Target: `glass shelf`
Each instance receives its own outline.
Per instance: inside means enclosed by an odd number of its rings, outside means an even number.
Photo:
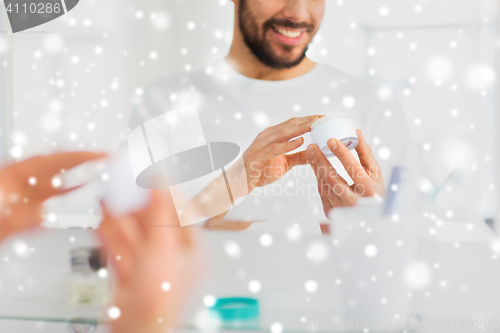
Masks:
[[[68,324],[69,331],[72,332],[73,325],[80,326],[78,330],[73,330],[73,332],[93,332],[97,326],[109,324],[109,320],[106,315],[104,307],[75,307],[63,302],[45,301],[22,299],[2,299],[0,302],[0,319],[7,320],[61,323]],[[253,322],[252,326],[244,325],[238,327],[234,326],[223,326],[217,327],[217,331],[222,332],[270,332],[270,326],[278,317],[282,321],[285,332],[298,332],[315,331],[316,333],[329,332],[340,333],[344,331],[325,324],[332,321],[333,314],[329,313],[317,313],[313,318],[309,318],[313,322],[322,323],[318,328],[314,324],[303,322],[299,322],[300,314],[292,311],[264,311],[257,322]],[[207,330],[199,327],[193,323],[180,323],[173,331],[177,333],[182,332],[206,332]],[[392,330],[391,333],[397,333],[397,330]],[[377,331],[377,333],[385,333],[382,331]],[[84,330],[88,326],[88,331]]]
[[[107,322],[103,307],[94,306],[80,307],[72,306],[64,302],[44,301],[25,299],[0,299],[0,319],[31,321],[54,322],[62,322],[84,324],[103,324]]]

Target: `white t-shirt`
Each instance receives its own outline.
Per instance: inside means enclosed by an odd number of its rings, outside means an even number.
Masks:
[[[259,133],[268,127],[284,122],[290,118],[311,115],[346,113],[353,121],[356,128],[361,128],[381,165],[386,185],[389,180],[392,167],[404,161],[405,151],[411,144],[410,133],[403,112],[395,95],[391,90],[353,77],[330,66],[318,64],[308,73],[289,80],[273,81],[253,79],[240,74],[234,70],[223,59],[195,73],[184,72],[172,76],[160,78],[143,89],[143,94],[136,104],[132,114],[130,126],[132,130],[150,119],[168,112],[191,105],[196,106],[207,142],[230,142],[238,144],[244,153]],[[319,223],[327,221],[318,192],[316,179],[310,165],[296,167],[280,180],[263,188],[256,188],[240,203],[228,212],[225,219],[247,221],[266,221],[261,223],[254,223],[249,230],[268,231],[283,231],[297,223],[304,233],[320,234]],[[172,131],[165,140],[172,151],[178,151],[183,144],[186,133],[179,134]],[[331,158],[331,162],[341,174],[346,174],[337,158]],[[296,151],[305,149],[312,142],[307,132],[304,145]],[[201,188],[189,193],[193,197]]]

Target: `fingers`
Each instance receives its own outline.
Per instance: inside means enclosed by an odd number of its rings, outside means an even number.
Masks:
[[[155,246],[155,244],[173,241],[184,247],[190,247],[194,244],[190,228],[181,228],[180,222],[177,214],[182,214],[183,212],[177,212],[172,197],[169,190],[153,190],[151,194],[150,204],[143,209],[133,214],[136,218],[150,246]]]
[[[193,237],[189,228],[181,228],[172,199],[168,191],[154,190],[151,194],[150,202],[148,206],[132,214],[114,218],[103,204],[103,220],[98,230],[98,234],[113,260],[119,279],[126,280],[142,254],[158,251],[165,252],[183,250],[194,247]]]
[[[268,143],[279,142],[285,142],[311,131],[311,125],[316,121],[322,117],[319,116],[308,116],[310,117],[293,118],[277,126],[277,129],[274,129],[272,133],[270,133],[266,140]]]
[[[123,227],[124,224],[129,224],[136,223],[130,216],[126,216],[118,218],[111,216],[105,205],[101,203],[103,214],[103,219],[97,232],[98,235],[106,249],[110,255],[114,264],[119,279],[126,279],[131,268],[130,265],[136,259],[137,249],[137,242],[132,242],[131,239]]]
[[[321,151],[315,144],[310,144],[307,149],[307,153],[308,159],[315,173],[318,180],[323,179],[324,182],[330,185],[334,185],[336,184],[349,186],[345,181],[336,171],[325,156]]]
[[[6,215],[2,212],[0,212],[0,222],[1,226],[0,231],[0,243],[8,236],[21,231],[25,231],[31,228],[36,228],[43,220],[42,218],[36,211],[32,206],[28,206],[10,213],[10,215]]]
[[[66,152],[64,153],[58,153],[46,156],[38,156],[21,163],[25,163],[31,167],[36,165],[37,174],[41,177],[49,177],[50,179],[55,175],[61,172],[62,169],[67,170],[83,163],[102,158],[106,156],[106,153],[81,152]]]
[[[322,203],[323,207],[323,210],[328,217],[327,211],[328,213],[333,207],[332,203],[329,201],[327,197],[323,195],[323,185],[320,184],[320,182],[318,182],[318,189]]]
[[[331,229],[329,224],[320,224],[320,227],[322,235],[330,235],[331,233]]]
[[[336,195],[332,195],[333,193],[332,189],[322,180],[318,180],[318,188],[323,206],[323,210],[324,210],[326,216],[328,217],[328,212],[335,207],[339,207],[344,206],[344,202],[337,196]]]
[[[332,152],[340,161],[349,175],[351,177],[355,184],[362,184],[368,187],[373,181],[368,175],[365,170],[351,153],[345,145],[339,141],[335,139],[330,139],[327,144],[329,148]]]
[[[357,147],[355,148],[360,160],[361,165],[367,170],[373,170],[374,168],[378,169],[377,174],[380,175],[380,168],[378,163],[373,153],[371,148],[365,139],[362,131],[359,128],[356,132],[358,137],[359,142]]]
[[[262,162],[271,160],[276,157],[290,152],[300,147],[304,142],[303,136],[298,138],[284,143],[275,143],[262,150],[259,158]]]
[[[316,121],[325,116],[319,115],[311,115],[313,116],[297,117],[291,118],[288,120],[277,125],[268,128],[269,135],[270,134],[272,134],[284,128],[297,125],[310,123],[308,124],[311,124],[309,126]]]
[[[253,144],[254,148],[260,149],[264,148],[274,143],[283,142],[289,141],[291,139],[306,133],[310,131],[310,126],[317,120],[321,118],[321,116],[310,116],[304,117],[292,118],[280,124],[268,128],[259,134]]]
[[[28,200],[33,200],[39,202],[43,201],[54,195],[63,194],[78,188],[63,189],[62,184],[53,183],[53,179],[63,170],[68,170],[80,164],[105,157],[105,153],[79,152],[71,152],[67,153],[60,153],[44,156],[37,156],[16,164],[10,166],[5,170],[4,175],[11,175],[11,191],[16,192],[27,190],[25,194]],[[29,187],[28,180],[33,177],[35,180],[35,185]]]
[[[318,180],[318,182],[323,182],[319,185],[323,186],[322,193],[332,203],[334,202],[337,196],[341,200],[344,205],[354,205],[357,201],[357,195],[347,183],[336,171],[321,151],[315,144],[310,144],[307,150],[309,161]]]
[[[159,228],[180,228],[180,224],[172,198],[164,193],[162,193],[167,191],[155,190],[151,191],[150,201],[148,205],[132,214],[136,218],[141,229],[145,237],[149,237],[155,233],[155,230],[159,230]]]
[[[308,132],[310,132],[312,123],[325,116],[315,115],[304,117],[292,118],[278,125],[268,128],[259,134],[247,151],[245,152],[245,156],[254,156],[249,160],[256,160],[260,162],[267,162],[273,158],[290,152],[300,147],[305,140],[300,136]],[[303,156],[295,156],[291,158],[293,165],[305,164]]]
[[[306,151],[302,151],[294,154],[286,155],[285,155],[287,159],[289,168],[290,169],[296,166],[300,165],[304,165],[308,164],[308,160],[307,153]]]

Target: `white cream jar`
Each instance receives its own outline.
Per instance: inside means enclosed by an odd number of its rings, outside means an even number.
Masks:
[[[333,115],[323,117],[311,125],[311,136],[313,141],[322,151],[326,157],[333,157],[334,155],[328,147],[327,143],[330,139],[334,138],[342,142],[350,151],[358,146],[358,139],[354,125],[351,119],[346,114],[338,113]]]

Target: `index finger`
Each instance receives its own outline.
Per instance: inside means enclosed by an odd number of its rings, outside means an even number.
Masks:
[[[115,217],[109,213],[105,205],[101,202],[103,218],[99,227],[96,232],[106,250],[110,255],[119,280],[124,279],[132,268],[131,265],[137,257],[138,247],[137,242],[134,244],[128,236],[123,227],[124,220],[132,218],[129,216]],[[124,221],[127,222],[134,222],[132,221]]]
[[[290,127],[295,127],[300,126],[306,128],[307,130],[300,134],[296,135],[297,136],[305,133],[310,130],[310,126],[316,121],[325,116],[319,115],[311,115],[313,116],[297,117],[291,118],[286,121],[274,126],[267,128],[268,137],[272,136]],[[294,137],[289,137],[292,138]]]
[[[328,147],[332,152],[339,160],[342,164],[349,175],[355,184],[369,185],[372,181],[366,172],[364,168],[351,153],[347,147],[343,143],[338,140],[334,139],[330,139],[327,143]]]
[[[333,204],[334,201],[339,200],[344,204],[349,205],[354,205],[353,199],[355,195],[352,188],[347,183],[337,172],[333,166],[330,163],[323,153],[315,144],[308,145],[308,156],[313,170],[318,180],[318,185],[322,187],[320,189],[322,195],[327,197],[328,201]]]
[[[325,183],[332,187],[337,185],[350,189],[349,185],[347,183],[338,173],[328,160],[321,150],[314,144],[308,145],[307,154],[308,158],[310,162],[312,168],[315,174],[318,179],[323,179]]]
[[[104,153],[82,152],[68,152],[66,153],[58,153],[50,155],[33,157],[27,160],[9,166],[3,170],[2,174],[7,177],[6,184],[9,191],[19,192],[25,190],[28,185],[28,179],[34,178],[36,186],[30,186],[29,190],[26,194],[32,199],[43,201],[52,196],[65,193],[72,189],[63,189],[62,184],[52,184],[53,178],[63,170],[69,169],[86,162],[102,158],[107,155]]]
[[[308,121],[296,124],[290,123],[290,126],[284,127],[270,135],[267,139],[267,144],[285,142],[302,135],[311,131],[311,124],[315,122],[315,120],[310,120],[312,121]],[[318,118],[314,118],[317,120]]]
[[[39,180],[52,180],[52,178],[63,170],[70,169],[80,164],[105,157],[106,153],[80,152],[68,152],[64,153],[58,153],[50,155],[40,156],[36,156],[16,164],[10,165],[6,170],[10,170],[18,177],[35,177]]]

